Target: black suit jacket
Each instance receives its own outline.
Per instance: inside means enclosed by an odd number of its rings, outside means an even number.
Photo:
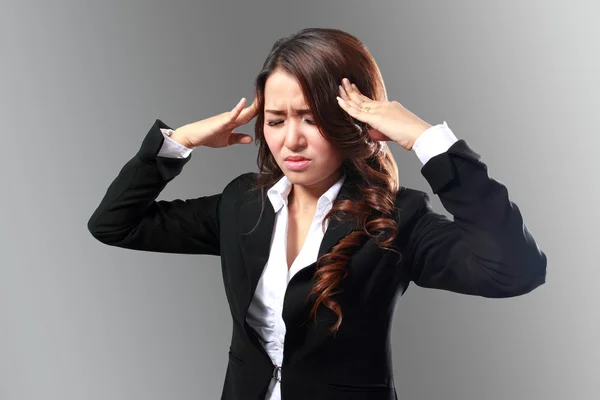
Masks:
[[[319,309],[317,323],[307,317],[314,299],[305,301],[311,288],[315,262],[299,271],[288,284],[284,299],[283,316],[287,329],[282,369],[282,396],[284,400],[307,399],[396,399],[390,348],[390,329],[397,297],[403,294],[412,280],[419,286],[490,298],[512,297],[525,294],[544,283],[546,275],[546,258],[525,226],[518,207],[510,201],[506,186],[489,177],[480,156],[461,139],[444,152],[431,158],[420,170],[455,221],[432,211],[429,196],[423,191],[402,187],[396,198],[398,234],[394,245],[401,254],[382,250],[369,238],[355,253],[347,266],[348,274],[341,284],[343,291],[335,297],[343,310],[343,322],[335,337],[326,333],[338,317],[324,306]],[[247,193],[247,188],[255,181],[256,173],[242,174],[231,181],[221,193],[187,200],[155,201],[158,195],[192,157],[181,159],[156,156],[164,140],[159,128],[170,128],[158,118],[145,137],[139,150],[122,168],[87,223],[92,235],[103,243],[124,248],[157,252],[219,255],[221,259],[223,281],[233,320],[233,329],[222,399],[263,399],[274,367],[258,341],[255,332],[246,322],[246,314],[268,255],[275,214],[267,199],[261,220],[259,192]],[[332,219],[320,245],[319,256],[329,251],[335,243],[354,229],[353,223]],[[337,198],[351,198],[358,195],[350,186],[344,184]]]

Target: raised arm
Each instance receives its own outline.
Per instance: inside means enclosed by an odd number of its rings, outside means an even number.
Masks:
[[[160,129],[172,129],[157,119],[144,139],[138,152],[122,168],[118,175],[109,186],[102,200],[88,221],[88,229],[93,236],[103,243],[114,246],[138,250],[173,253],[187,253],[219,255],[219,205],[221,194],[206,196],[185,200],[159,201],[155,200],[166,185],[180,173],[183,167],[193,156],[188,153],[187,157],[159,156],[159,152],[168,147],[163,144],[166,139]]]
[[[442,215],[434,212],[431,207],[429,196],[423,192],[405,253],[406,263],[412,266],[412,279],[418,286],[486,297],[511,297],[525,294],[545,283],[547,258],[539,248],[525,225],[519,207],[510,200],[506,186],[488,176],[487,169],[480,156],[470,148],[464,140],[458,140],[445,152],[436,155],[429,159],[421,171],[441,201],[446,210],[452,214],[453,221]]]

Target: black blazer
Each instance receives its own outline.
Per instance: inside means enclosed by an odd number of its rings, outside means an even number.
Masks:
[[[396,198],[398,235],[394,244],[401,255],[379,249],[371,238],[350,258],[347,277],[341,283],[342,292],[335,296],[343,311],[343,325],[334,337],[326,333],[338,317],[326,307],[319,308],[317,323],[307,317],[314,299],[306,303],[316,263],[299,271],[288,284],[284,300],[283,315],[286,326],[281,388],[283,399],[397,399],[393,377],[390,330],[397,297],[403,294],[412,280],[419,286],[490,298],[512,297],[526,294],[545,282],[547,260],[524,224],[519,208],[511,202],[505,185],[487,176],[487,167],[462,138],[444,153],[434,156],[420,170],[455,221],[432,211],[429,196],[423,191],[402,187]],[[222,399],[263,400],[273,372],[272,363],[260,344],[254,331],[246,322],[246,313],[268,256],[275,215],[268,199],[256,229],[261,207],[258,192],[245,192],[257,177],[255,173],[242,174],[231,181],[221,193],[187,200],[155,201],[162,189],[180,173],[191,157],[183,159],[156,156],[164,140],[159,128],[170,128],[158,118],[145,137],[139,150],[123,167],[88,221],[88,229],[94,237],[103,243],[124,248],[157,252],[219,255],[221,259],[223,282],[233,321],[233,329]],[[354,228],[352,224],[331,219],[317,254],[322,255]],[[343,185],[337,198],[353,198],[358,194],[348,185]]]

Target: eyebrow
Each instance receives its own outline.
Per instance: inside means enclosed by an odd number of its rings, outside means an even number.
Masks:
[[[264,111],[267,113],[270,113],[276,115],[287,115],[286,111],[282,110],[273,110],[269,109]],[[301,115],[312,114],[312,111],[308,109],[296,109],[293,111],[295,111],[297,115]]]

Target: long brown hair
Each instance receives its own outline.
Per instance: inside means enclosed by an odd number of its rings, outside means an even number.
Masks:
[[[359,200],[337,199],[323,220],[349,218],[356,222],[356,230],[345,237],[326,254],[317,259],[317,268],[313,278],[315,283],[309,297],[315,294],[316,300],[310,315],[316,318],[316,309],[322,304],[332,310],[338,317],[337,322],[331,329],[332,334],[338,330],[342,321],[341,307],[333,297],[339,290],[338,285],[346,275],[346,265],[354,250],[361,246],[369,237],[374,239],[379,247],[394,251],[389,247],[396,235],[397,226],[391,216],[395,209],[395,197],[398,189],[396,164],[384,144],[374,140],[368,134],[369,126],[347,114],[337,103],[338,86],[344,76],[355,84],[364,95],[375,100],[388,100],[379,68],[365,45],[354,36],[341,30],[321,28],[305,28],[290,36],[276,40],[255,81],[255,95],[259,110],[255,126],[255,142],[258,147],[257,163],[259,171],[256,184],[251,190],[260,189],[264,208],[266,190],[284,176],[271,153],[264,138],[264,92],[267,79],[275,70],[281,70],[295,77],[302,89],[307,104],[312,111],[315,123],[323,137],[340,150],[343,156],[342,171],[347,176],[344,184],[357,188],[360,193]]]

